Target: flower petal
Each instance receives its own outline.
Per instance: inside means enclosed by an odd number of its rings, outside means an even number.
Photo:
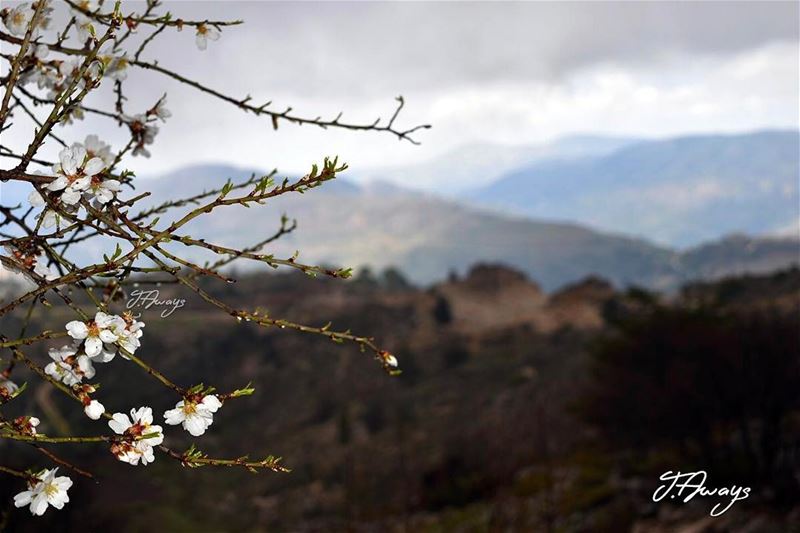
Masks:
[[[193,436],[200,436],[204,434],[207,428],[207,423],[202,417],[198,416],[188,416],[183,423],[183,427]]]
[[[103,345],[102,341],[97,337],[88,337],[85,342],[85,350],[86,354],[90,357],[94,357],[101,353]]]
[[[105,164],[102,159],[98,157],[94,157],[88,161],[84,167],[83,171],[86,176],[93,176],[99,173],[105,169]]]
[[[74,339],[79,339],[77,340],[85,339],[88,335],[88,327],[84,322],[80,321],[71,321],[66,324],[66,328],[70,336]]]
[[[69,185],[69,181],[64,175],[58,175],[56,179],[49,183],[46,187],[48,190],[55,191],[61,190],[65,188]]]
[[[123,434],[132,424],[128,416],[122,413],[114,413],[112,419],[108,423],[109,427],[117,434]]]
[[[184,421],[185,417],[182,407],[183,402],[179,402],[178,406],[174,409],[169,410],[164,413],[165,423],[171,425],[178,425]]]
[[[216,395],[206,395],[201,402],[210,412],[214,413],[222,406],[222,402],[218,398]]]
[[[36,516],[40,516],[44,514],[48,506],[47,496],[43,491],[34,497],[30,505],[30,509],[32,514]]]
[[[45,205],[46,203],[45,199],[42,196],[37,190],[34,190],[29,194],[28,199],[29,203],[34,207],[40,207]]]
[[[30,504],[33,495],[32,491],[24,491],[15,495],[14,500],[14,505],[18,508],[23,507]]]

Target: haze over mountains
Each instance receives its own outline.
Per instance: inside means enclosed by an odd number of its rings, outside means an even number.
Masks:
[[[439,196],[398,187],[398,169],[387,171],[382,180],[360,184],[341,178],[307,194],[278,198],[259,210],[240,208],[217,214],[192,228],[193,233],[206,235],[210,241],[242,246],[270,233],[283,211],[299,221],[299,229],[271,248],[277,255],[290,255],[299,249],[306,261],[355,266],[368,265],[374,269],[398,267],[415,282],[425,284],[444,278],[451,271],[463,272],[476,262],[500,262],[522,270],[548,290],[595,273],[619,285],[635,284],[666,289],[693,278],[711,278],[748,271],[763,272],[798,262],[797,230],[788,238],[776,238],[777,229],[789,227],[798,220],[798,132],[768,132],[731,136],[702,136],[652,141],[582,136],[531,149],[496,146],[483,150],[470,146],[426,166],[406,168],[407,183],[430,188],[436,172],[449,172],[454,183],[480,183],[480,174],[494,159],[506,174],[493,183],[470,190],[454,186]],[[216,187],[226,178],[246,177],[251,171],[222,166],[190,167],[153,181],[157,198],[176,191],[196,191]],[[449,157],[461,161],[460,165],[447,165]]]
[[[378,181],[359,183],[342,177],[306,194],[278,197],[259,209],[229,208],[196,220],[187,230],[218,244],[246,246],[273,233],[283,212],[298,220],[299,229],[269,248],[278,256],[290,256],[299,249],[301,261],[345,266],[398,267],[415,283],[428,284],[445,278],[451,270],[462,273],[478,262],[503,263],[523,271],[548,291],[590,275],[599,275],[620,286],[633,284],[666,290],[692,279],[705,279],[745,272],[765,272],[800,262],[798,234],[798,132],[767,131],[735,136],[698,136],[656,141],[580,136],[537,147],[467,147],[424,166],[387,170]],[[240,179],[263,169],[241,169],[224,165],[196,165],[154,179],[140,178],[140,190],[151,190],[154,203],[219,187],[227,178]],[[448,173],[448,185],[437,195],[397,186],[398,181],[429,189],[441,181],[436,173]],[[108,250],[76,248],[76,252],[96,261]],[[3,185],[3,192],[24,201],[28,191]],[[344,176],[364,177],[349,170]]]
[[[535,162],[557,159],[569,160],[582,157],[601,156],[642,140],[626,137],[587,135],[570,135],[545,144],[523,145],[479,144],[465,145],[426,162],[414,165],[364,170],[355,169],[352,174],[360,181],[371,181],[390,182],[404,187],[445,196],[455,196],[468,194],[480,187],[486,186],[508,174]]]

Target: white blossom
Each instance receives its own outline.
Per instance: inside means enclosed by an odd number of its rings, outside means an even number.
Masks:
[[[213,422],[213,414],[223,405],[216,395],[206,395],[199,402],[188,399],[181,400],[176,405],[175,409],[169,410],[164,413],[165,423],[171,425],[176,425],[181,424],[184,429],[194,436],[198,436],[203,435]]]
[[[54,10],[54,9],[50,4],[50,0],[40,0],[45,3],[41,11],[35,34],[38,35],[38,30],[48,29],[50,25],[51,21],[51,16]]]
[[[29,24],[34,12],[33,11],[29,3],[23,3],[9,10],[3,22],[11,34],[21,36],[25,35]]]
[[[98,136],[94,134],[91,134],[86,136],[83,144],[77,143],[73,143],[72,147],[82,146],[89,158],[99,158],[109,167],[113,164],[115,157],[112,152],[110,145],[100,140]]]
[[[84,412],[89,418],[93,420],[97,420],[104,414],[105,410],[104,406],[99,401],[95,400],[91,400],[84,408]]]
[[[115,345],[111,344],[107,344],[103,343],[101,350],[99,354],[91,357],[91,358],[94,363],[107,363],[111,361],[115,358],[117,349]]]
[[[53,171],[56,175],[55,179],[45,187],[51,191],[63,191],[60,197],[61,201],[68,205],[74,205],[80,200],[82,191],[86,190],[91,184],[93,177],[105,170],[106,165],[101,158],[95,156],[85,161],[87,154],[86,149],[79,143],[64,149],[59,154],[59,162],[53,166]]]
[[[33,269],[34,273],[48,281],[51,281],[60,277],[58,270],[52,265],[48,266],[46,258],[42,256],[36,259],[35,264]]]
[[[77,12],[73,12],[75,19],[74,27],[75,27],[77,38],[81,45],[85,44],[92,36],[91,30],[92,28],[92,23],[90,19],[81,13]]]
[[[159,129],[154,123],[148,122],[146,114],[138,114],[133,116],[123,116],[123,121],[127,123],[136,144],[132,152],[133,155],[142,155],[146,157],[150,157],[150,152],[144,146],[152,144]]]
[[[74,3],[79,9],[84,11],[93,12],[97,10],[99,6],[99,2],[96,0],[79,0],[74,2]]]
[[[112,200],[121,187],[120,181],[111,179],[99,180],[93,179],[90,183],[88,191],[86,194],[87,199],[94,200],[96,204],[102,205]]]
[[[31,48],[28,53],[35,59],[40,61],[46,58],[49,54],[50,50],[48,46],[43,44],[39,44]]]
[[[63,476],[56,477],[57,468],[50,470],[44,470],[37,475],[35,482],[29,482],[29,490],[24,491],[16,495],[14,499],[15,507],[20,508],[26,506],[30,506],[30,510],[33,515],[38,516],[43,515],[49,506],[60,509],[70,501],[67,492],[73,482],[69,477]]]
[[[69,111],[62,119],[58,124],[62,126],[69,125],[73,124],[75,120],[83,120],[85,117],[85,113],[81,107],[73,107]]]
[[[9,245],[4,247],[5,252],[14,259],[21,268],[13,269],[3,265],[6,270],[10,270],[14,272],[20,272],[29,278],[33,278],[29,273],[32,272],[48,281],[58,278],[59,274],[57,270],[54,266],[48,266],[48,262],[46,256],[39,256],[37,251],[27,253],[15,247]]]
[[[124,54],[120,56],[113,56],[109,58],[102,58],[106,64],[105,75],[116,81],[123,81],[127,78],[128,72],[128,68],[130,64],[128,56]]]
[[[24,82],[36,82],[38,89],[48,89],[48,92],[53,92],[54,89],[63,79],[58,69],[50,65],[38,64],[24,77]],[[40,45],[37,49],[42,47]]]
[[[93,362],[104,363],[111,361],[116,356],[117,346],[132,354],[140,347],[144,323],[135,319],[129,312],[123,313],[123,317],[98,311],[93,320],[86,322],[75,320],[66,324],[66,328],[70,336],[77,341],[78,346],[81,342],[85,343],[84,351]]]
[[[28,3],[22,3],[7,11],[3,20],[4,24],[13,35],[22,36],[26,34],[29,24],[34,14],[34,6]],[[48,28],[50,23],[50,15],[54,9],[48,5],[48,0],[41,0],[46,3],[42,8],[35,28],[32,34],[33,38],[39,35],[39,30]]]
[[[20,388],[16,384],[4,376],[0,375],[0,389],[4,390],[8,395],[12,395]]]
[[[172,116],[171,112],[166,106],[166,102],[167,98],[165,94],[158,102],[151,112],[155,116],[163,121]]]
[[[64,217],[61,213],[47,207],[37,216],[41,221],[42,227],[47,228],[60,226],[61,222]],[[47,205],[46,199],[35,189],[28,195],[28,200],[32,207],[42,207]],[[51,201],[59,206],[60,210],[69,214],[73,214],[77,212],[78,206],[63,203],[59,197],[51,197]],[[43,173],[36,171],[34,174],[43,175]]]
[[[37,417],[29,416],[21,416],[4,423],[5,429],[9,429],[18,434],[28,436],[37,436],[37,428],[41,422]]]
[[[196,44],[199,50],[206,50],[208,40],[217,41],[220,37],[220,32],[216,29],[206,24],[201,24],[197,27],[196,40]]]
[[[48,97],[54,100],[69,85],[74,78],[78,77],[81,72],[82,61],[77,59],[66,59],[58,62],[58,80],[49,86]],[[100,59],[92,62],[79,78],[75,86],[78,91],[83,90],[88,79],[95,79],[99,78],[100,72]],[[73,118],[82,119],[84,118],[83,110],[79,105],[70,110],[69,114],[61,120],[61,124],[70,124]]]
[[[64,82],[70,78],[77,75],[79,71],[80,64],[77,59],[66,59],[61,62],[58,66],[58,72],[61,78]]]
[[[48,83],[47,79],[48,75],[47,72],[58,74],[55,69],[51,68],[41,61],[49,55],[49,48],[45,45],[40,44],[30,46],[27,50],[25,56],[28,61],[30,66],[20,74],[19,83],[26,84],[32,82],[36,82],[39,88]]]
[[[143,334],[142,328],[146,325],[142,321],[138,321],[130,312],[125,312],[122,317],[115,321],[113,325],[111,326],[114,332],[118,337],[117,345],[132,354],[142,345],[140,339]],[[123,357],[127,357],[123,353]]]
[[[120,181],[111,179],[102,179],[99,173],[91,176],[88,185],[83,191],[84,197],[89,201],[94,200],[97,206],[101,206],[112,200],[121,187]],[[104,167],[110,167],[113,163],[116,157],[112,154],[110,145],[100,140],[97,135],[88,135],[83,144],[76,142],[71,146],[71,150],[80,152],[84,151],[88,160],[92,161],[99,158],[103,163]]]
[[[109,315],[100,311],[96,313],[94,320],[88,322],[78,321],[72,321],[66,324],[66,328],[70,336],[74,339],[80,341],[84,341],[84,347],[87,357],[94,358],[103,354],[104,346],[108,352],[109,347],[103,345],[109,345],[115,343],[119,337],[113,332],[119,326],[115,323],[121,318],[114,315]]]
[[[108,425],[115,433],[125,436],[128,440],[112,444],[111,451],[119,460],[136,466],[140,461],[144,466],[154,461],[153,447],[159,445],[163,442],[163,431],[161,426],[153,425],[152,409],[148,407],[143,407],[131,410],[130,417],[122,413],[114,413]],[[147,435],[151,435],[147,438],[140,438]]]
[[[59,227],[63,218],[62,214],[51,209],[47,208],[40,213],[37,218],[41,219],[41,224],[43,228]],[[45,201],[37,191],[33,191],[28,198],[32,206],[37,207],[45,204]],[[68,213],[74,213],[76,210],[75,206],[61,204],[61,208]]]
[[[41,207],[47,204],[43,196],[35,189],[28,195],[28,200],[32,207]]]
[[[40,424],[40,420],[36,417],[30,416],[23,416],[15,419],[13,423],[16,430],[26,435],[33,436],[37,435],[37,428]]]
[[[44,370],[46,374],[70,387],[79,383],[85,378],[90,379],[96,374],[91,359],[85,354],[78,355],[77,346],[68,346],[64,345],[59,349],[50,349],[48,353],[53,361],[46,366]]]

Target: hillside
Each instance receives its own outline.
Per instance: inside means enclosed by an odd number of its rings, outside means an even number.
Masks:
[[[194,442],[210,456],[271,453],[283,456],[292,473],[255,475],[240,469],[184,468],[162,456],[146,468],[132,468],[93,448],[66,446],[59,451],[97,475],[99,483],[76,483],[70,496],[87,506],[33,520],[27,512],[10,514],[10,531],[145,531],[157,524],[158,531],[350,531],[365,532],[444,531],[700,531],[712,500],[653,508],[651,496],[660,474],[676,464],[707,464],[708,456],[698,456],[696,428],[711,430],[720,443],[713,457],[713,477],[763,489],[763,496],[737,504],[724,518],[729,532],[786,531],[798,513],[797,460],[780,460],[778,469],[760,476],[750,471],[738,447],[738,406],[753,420],[753,432],[764,426],[759,409],[786,413],[782,436],[771,442],[790,453],[800,434],[797,418],[797,343],[800,270],[691,286],[678,297],[621,293],[595,277],[548,295],[518,271],[482,264],[465,275],[423,290],[365,275],[349,281],[309,278],[300,274],[242,276],[235,285],[204,279],[204,288],[234,306],[257,306],[281,317],[374,335],[379,344],[397,354],[403,374],[392,379],[356,347],[277,328],[260,328],[212,310],[201,298],[177,285],[160,286],[160,298],[187,298],[185,307],[162,319],[159,308],[140,309],[147,324],[140,355],[182,386],[202,382],[227,391],[253,381],[254,396],[225,403],[208,434],[196,440],[181,431],[168,431],[167,445],[182,450]],[[18,366],[14,378],[28,381],[33,393],[4,407],[10,415],[43,412],[41,432],[57,433],[53,420],[66,415],[74,434],[92,434],[98,427],[51,387]],[[123,396],[162,412],[175,403],[151,377],[119,358],[97,370],[107,404]],[[608,360],[596,351],[612,335],[628,328],[654,340],[629,352],[632,358],[591,379],[593,364]],[[31,331],[61,327],[69,311],[55,301],[53,309],[35,308]],[[615,423],[596,428],[597,420],[576,410],[576,401],[597,390],[607,401],[589,403],[602,416],[616,416]],[[1,328],[17,332],[21,313],[0,320]],[[47,362],[45,350],[25,348],[36,362]],[[717,310],[710,317],[696,311],[699,300]],[[654,378],[669,385],[636,387]],[[0,494],[9,497],[15,485],[0,485]],[[731,326],[731,310],[744,316]],[[688,410],[699,424],[686,424]],[[77,292],[77,303],[92,305]],[[742,373],[736,361],[746,356]],[[613,401],[611,414],[601,409]]]
[[[466,196],[472,202],[538,218],[573,221],[601,230],[636,235],[664,245],[681,247],[692,246],[733,233],[763,234],[792,231],[797,236],[798,212],[798,177],[800,173],[800,134],[795,131],[763,131],[748,134],[687,136],[664,140],[639,142],[599,156],[576,158],[561,158],[535,162],[512,171],[491,184],[473,191]]]

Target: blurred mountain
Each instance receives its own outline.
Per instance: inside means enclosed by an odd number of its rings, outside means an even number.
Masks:
[[[458,147],[428,161],[414,165],[356,171],[352,171],[358,182],[382,181],[445,196],[457,195],[479,187],[487,185],[522,166],[553,158],[572,158],[602,155],[639,141],[634,138],[579,134],[559,138],[547,143],[527,145],[509,145],[486,143],[477,143]],[[441,178],[447,176],[446,181]]]
[[[725,238],[692,248],[681,254],[681,265],[684,271],[693,273],[694,279],[715,279],[746,274],[765,274],[776,270],[776,266],[796,264],[800,263],[800,240],[788,238],[755,238],[742,235],[732,235]]]
[[[495,265],[478,265],[466,274],[422,290],[401,284],[402,274],[360,275],[350,281],[308,277],[298,272],[241,276],[235,285],[201,277],[202,287],[211,295],[239,309],[259,308],[276,317],[374,336],[379,345],[397,355],[403,373],[394,378],[384,375],[369,353],[313,335],[234,320],[179,284],[159,286],[159,299],[185,299],[186,305],[165,318],[160,307],[134,309],[147,325],[139,355],[180,385],[207,383],[229,392],[253,381],[254,396],[227,401],[202,440],[166,426],[167,445],[179,452],[194,444],[211,457],[281,455],[292,473],[255,475],[241,468],[184,468],[161,453],[149,468],[132,468],[94,446],[59,446],[56,453],[97,476],[98,483],[77,479],[69,497],[79,504],[38,518],[23,510],[7,513],[8,531],[219,532],[282,531],[383,533],[448,531],[761,533],[794,531],[800,511],[800,464],[792,455],[800,438],[797,359],[800,322],[800,270],[688,286],[676,296],[617,291],[601,278],[588,278],[547,296],[522,273]],[[709,529],[709,510],[718,500],[711,497],[654,511],[652,496],[661,475],[675,464],[712,464],[715,478],[777,494],[739,502],[724,514],[724,529]],[[70,425],[70,434],[91,435],[97,428],[72,401],[19,364],[12,377],[31,391],[2,407],[6,417],[39,413],[42,433],[57,434],[56,420]],[[97,369],[107,399],[131,398],[161,414],[176,403],[156,379],[119,359]],[[73,314],[56,299],[50,308],[35,307],[29,331],[56,330]],[[42,463],[38,449],[1,439],[0,453],[21,465]],[[0,330],[18,332],[26,309],[0,316]],[[0,483],[0,500],[10,502],[23,483]],[[48,359],[44,347],[22,347],[36,362]],[[767,420],[775,420],[775,438],[759,442]],[[90,307],[90,299],[76,290],[75,304]],[[708,434],[716,438],[707,453],[700,444]],[[770,470],[758,467],[770,456],[776,466]],[[745,437],[756,444],[750,449],[739,444]]]
[[[601,276],[620,286],[635,284],[653,288],[670,289],[689,279],[705,279],[736,272],[768,271],[798,262],[797,240],[733,238],[682,253],[636,238],[601,232],[575,223],[553,223],[503,215],[389,185],[373,184],[361,187],[345,180],[336,180],[306,194],[275,198],[259,209],[232,207],[214,212],[191,223],[188,231],[195,236],[201,235],[211,242],[242,247],[265,238],[275,230],[282,212],[297,220],[300,228],[269,247],[277,256],[290,256],[297,250],[301,251],[300,261],[357,267],[365,265],[377,270],[397,266],[415,283],[426,284],[443,279],[451,272],[463,273],[476,262],[499,262],[521,270],[549,291],[592,274]],[[192,193],[223,183],[225,179],[248,176],[252,171],[225,167],[198,166],[148,181],[147,186],[159,200],[175,196],[173,191]],[[180,254],[191,253],[189,249],[181,248]]]
[[[465,196],[472,202],[538,218],[573,221],[601,230],[631,234],[669,246],[691,246],[735,232],[754,234],[785,233],[789,227],[795,237],[798,233],[798,177],[800,173],[800,136],[797,131],[763,131],[748,134],[689,136],[630,144],[611,152],[576,158],[553,158],[535,162],[512,171],[489,185],[475,189]]]

